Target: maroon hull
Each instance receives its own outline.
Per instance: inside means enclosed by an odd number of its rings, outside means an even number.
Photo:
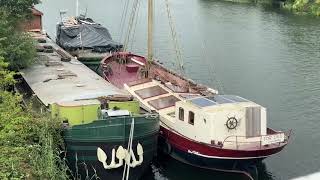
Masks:
[[[194,154],[200,156],[208,158],[229,159],[262,159],[279,152],[285,147],[287,143],[283,143],[279,145],[275,146],[263,146],[259,149],[251,150],[243,150],[225,149],[221,147],[211,145],[197,142],[194,141],[167,129],[161,126],[160,131],[160,136],[166,140],[173,147],[179,150],[190,154]],[[194,151],[196,153],[190,153]]]

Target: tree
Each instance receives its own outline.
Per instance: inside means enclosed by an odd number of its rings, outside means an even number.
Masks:
[[[23,21],[23,19],[18,20],[10,15],[14,12],[10,8],[8,5],[0,8],[0,56],[4,56],[5,62],[9,62],[10,66],[10,69],[14,70],[18,70],[27,66],[31,64],[34,60],[36,53],[34,46],[34,41],[30,38],[28,34],[22,32],[17,28],[19,23]],[[21,16],[28,12],[27,10],[23,13],[21,10]],[[6,2],[10,3],[12,0],[5,0]],[[3,0],[0,0],[0,4],[3,5]],[[3,7],[9,7],[7,9]],[[18,14],[17,17],[21,17]]]
[[[31,14],[31,9],[32,7],[40,2],[39,0],[0,0],[0,6],[2,11],[7,11],[10,18],[11,23],[15,23],[13,24],[17,25],[18,21],[22,20],[20,19],[24,19],[27,17]]]
[[[0,57],[0,92],[1,90],[3,91],[7,89],[7,87],[13,85],[15,82],[14,77],[15,73],[11,71],[7,70],[7,68],[9,65],[10,64],[5,62],[3,57]]]

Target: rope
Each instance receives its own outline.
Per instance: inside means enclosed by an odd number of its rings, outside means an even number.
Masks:
[[[209,76],[209,80],[214,84],[217,83],[218,88],[221,93],[223,94],[224,92],[224,88],[221,82],[217,77],[215,70],[213,66],[213,62],[209,62],[211,61],[207,58],[209,57],[207,54],[205,46],[205,40],[201,38],[203,37],[201,36],[200,35],[201,41],[201,49],[202,55],[204,59],[209,71],[212,76]],[[194,28],[199,36],[200,34],[199,29],[195,27],[200,27],[198,26],[194,26]],[[193,22],[197,22],[193,14],[192,16]]]
[[[181,74],[184,74],[184,70],[183,61],[181,53],[181,50],[178,41],[177,34],[175,29],[175,25],[172,17],[169,4],[169,0],[165,0],[166,9],[171,33],[172,38],[174,47],[175,48],[176,60],[178,63],[179,70]]]
[[[132,6],[131,14],[129,20],[129,26],[126,37],[124,44],[124,51],[126,51],[128,47],[128,45],[130,38],[133,26],[134,21],[136,16],[137,16],[137,13],[136,12],[139,0],[135,0],[133,3],[133,8]]]
[[[128,144],[127,149],[129,155],[131,150],[132,151],[133,136],[134,132],[134,124],[135,120],[133,117],[132,119],[130,131],[128,142]],[[129,178],[130,170],[130,166],[126,164],[125,162],[124,167],[123,173],[122,180],[125,180],[126,177],[126,180],[130,179]]]
[[[129,3],[129,0],[124,0],[124,8],[122,12],[120,23],[120,27],[119,27],[120,29],[119,42],[123,41],[122,40],[124,26],[125,22],[125,18],[127,15]]]
[[[137,24],[139,17],[140,2],[141,1],[138,1],[137,10],[137,14],[135,19],[135,23],[134,23],[132,36],[131,41],[131,50],[133,50],[133,46],[135,39],[136,30]]]

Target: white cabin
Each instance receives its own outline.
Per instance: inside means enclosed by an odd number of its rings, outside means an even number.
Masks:
[[[176,124],[175,129],[179,132],[183,132],[184,135],[194,140],[210,144],[218,144],[219,141],[222,142],[228,137],[232,136],[245,137],[255,137],[263,135],[266,135],[267,124],[266,121],[266,110],[264,107],[240,97],[229,95],[217,95],[210,97],[199,97],[177,102],[175,108]]]
[[[206,97],[199,94],[185,93],[176,93],[169,87],[167,85],[153,79],[152,81],[135,85],[125,85],[125,89],[131,94],[135,96],[146,110],[151,110],[159,112],[161,122],[161,126],[174,131],[196,141],[214,145],[219,145],[223,144],[224,147],[235,148],[241,143],[242,147],[246,146],[246,143],[253,142],[261,142],[261,137],[267,135],[267,131],[266,108],[246,99],[232,95],[217,95]]]

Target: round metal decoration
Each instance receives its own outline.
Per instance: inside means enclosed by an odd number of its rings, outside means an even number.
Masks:
[[[227,128],[231,130],[236,128],[238,125],[238,120],[234,117],[229,117],[226,123]]]

